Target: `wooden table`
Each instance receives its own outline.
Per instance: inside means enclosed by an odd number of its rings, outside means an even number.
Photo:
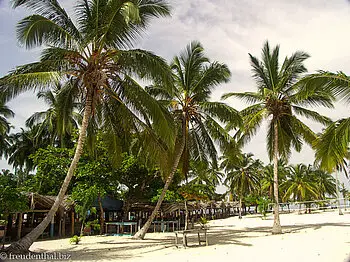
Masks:
[[[192,234],[197,234],[198,236],[198,242],[200,247],[201,245],[202,241],[203,242],[207,243],[206,244],[207,247],[209,245],[208,241],[207,232],[207,228],[203,228],[205,229],[193,229],[189,230],[175,231],[175,244],[177,248],[178,246],[178,235],[181,235],[182,233],[182,239],[183,243],[182,243],[185,248],[188,246],[187,243],[187,235]],[[203,233],[204,233],[204,240],[201,240],[200,234]]]
[[[105,231],[107,235],[108,231],[108,225],[114,225],[116,226],[116,230],[118,234],[119,234],[121,230],[119,229],[121,228],[123,229],[122,231],[124,232],[124,226],[130,226],[130,232],[132,235],[133,231],[133,226],[135,226],[135,231],[136,233],[137,226],[137,222],[106,222],[105,225],[106,230]]]
[[[153,221],[152,223],[154,226],[154,232],[156,231],[155,228],[156,228],[156,224],[160,224],[161,226],[161,231],[164,233],[168,227],[168,231],[170,231],[170,224],[172,224],[172,228],[175,233],[175,223],[176,225],[176,229],[179,229],[179,224],[177,220],[171,221],[166,221],[160,220],[162,221]]]

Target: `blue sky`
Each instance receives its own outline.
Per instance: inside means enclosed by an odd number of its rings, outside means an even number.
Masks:
[[[211,59],[226,63],[232,72],[231,82],[216,89],[212,98],[218,100],[225,92],[256,90],[251,76],[248,53],[259,57],[261,48],[265,40],[269,40],[271,45],[281,44],[280,52],[281,58],[291,54],[297,50],[307,51],[311,56],[306,63],[310,73],[318,70],[343,71],[350,75],[350,38],[349,34],[350,20],[350,3],[345,0],[263,0],[259,1],[253,0],[172,0],[173,13],[171,18],[155,20],[151,24],[143,39],[139,42],[138,47],[152,51],[169,60],[188,44],[192,40],[199,40],[203,45],[207,54]],[[26,50],[18,45],[16,40],[15,27],[17,22],[28,13],[22,8],[14,10],[10,8],[8,0],[0,0],[0,77],[18,65],[37,60],[40,50]],[[27,92],[9,103],[10,108],[16,113],[16,117],[11,121],[18,129],[30,115],[36,111],[44,110],[45,106],[36,99],[34,94]],[[245,151],[252,152],[266,163],[268,162],[265,140],[266,134],[264,125],[255,138],[246,146]],[[292,153],[291,163],[312,163],[314,154],[306,145],[301,153]],[[334,119],[350,116],[345,105],[338,104],[336,110],[320,109],[316,110]],[[238,100],[228,99],[228,103],[239,110],[246,106]],[[63,0],[59,2],[70,12],[74,1]],[[316,132],[320,131],[322,126],[306,121]],[[0,168],[7,167],[4,160],[0,160]]]

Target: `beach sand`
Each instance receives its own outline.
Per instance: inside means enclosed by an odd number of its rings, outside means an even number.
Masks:
[[[209,246],[199,246],[194,235],[188,239],[191,247],[185,248],[181,247],[177,248],[174,244],[174,233],[148,233],[145,240],[134,240],[126,236],[84,236],[78,245],[70,245],[69,238],[56,240],[35,242],[30,249],[35,252],[59,252],[63,254],[70,254],[73,261],[160,261],[164,262],[176,261],[180,262],[193,261],[267,261],[302,262],[306,261],[343,262],[350,256],[350,212],[345,212],[341,217],[337,211],[327,211],[310,214],[281,214],[281,222],[284,234],[278,235],[271,235],[271,228],[274,220],[271,214],[265,221],[258,215],[244,216],[242,220],[237,217],[210,221],[208,233]]]

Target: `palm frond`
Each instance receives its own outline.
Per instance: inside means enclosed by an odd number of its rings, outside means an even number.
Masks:
[[[303,116],[307,118],[311,119],[324,125],[327,125],[331,123],[332,122],[331,119],[316,112],[317,111],[308,110],[308,109],[297,106],[292,106],[293,109],[297,115]]]
[[[239,127],[242,125],[242,121],[241,116],[238,111],[224,103],[220,102],[210,102],[206,101],[208,102],[203,102],[199,103],[200,108],[204,113],[210,115],[208,116],[214,117],[220,121],[225,124],[230,124],[230,127]]]
[[[326,91],[331,92],[331,94],[348,103],[350,102],[350,79],[345,73],[341,72],[334,73],[325,71],[320,71],[315,74],[308,75],[301,80],[301,84],[303,84],[305,89],[314,90],[318,88]]]
[[[250,92],[246,92],[244,93],[227,93],[222,96],[221,99],[225,99],[224,100],[231,97],[235,97],[240,99],[240,100],[244,101],[249,104],[254,104],[259,102],[263,102],[264,100],[264,98],[260,95],[262,94]]]
[[[117,54],[115,58],[116,62],[120,65],[120,69],[127,75],[136,75],[140,78],[146,80],[151,80],[155,81],[165,87],[171,92],[172,90],[172,82],[173,82],[171,70],[164,59],[148,51],[137,49],[136,50],[120,51]]]

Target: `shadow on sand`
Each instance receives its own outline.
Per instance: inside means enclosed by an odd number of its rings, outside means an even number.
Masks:
[[[146,238],[145,240],[134,240],[119,242],[112,240],[100,241],[97,243],[83,243],[79,246],[75,246],[59,251],[62,253],[70,254],[72,260],[95,261],[98,257],[98,260],[106,259],[123,260],[134,258],[142,257],[142,254],[158,251],[167,248],[175,248],[174,237],[168,234],[161,238],[154,239],[150,238]],[[234,229],[234,225],[224,226],[214,226],[209,227],[208,234],[209,245],[228,245],[226,244],[245,246],[252,246],[252,244],[245,242],[245,239],[263,237],[271,234],[271,227],[249,227],[242,229]],[[283,226],[283,230],[284,234],[296,233],[302,230],[309,229],[317,230],[324,227],[349,227],[350,223],[322,223],[320,224],[312,224],[290,225]],[[197,235],[189,235],[188,239],[189,247],[192,248],[198,248]],[[36,250],[36,252],[45,252],[45,250]],[[132,250],[138,250],[137,256]]]

